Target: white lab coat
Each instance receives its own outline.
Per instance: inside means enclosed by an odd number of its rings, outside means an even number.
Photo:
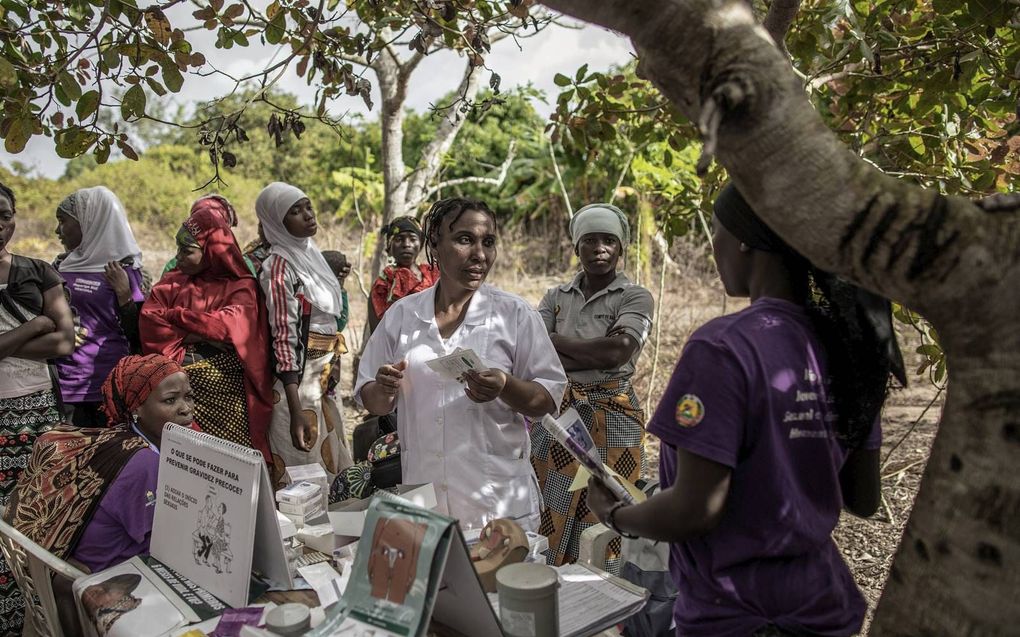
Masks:
[[[426,362],[461,348],[474,350],[485,365],[542,385],[559,406],[566,387],[566,376],[539,314],[523,299],[485,284],[474,294],[462,324],[446,341],[441,337],[435,319],[436,286],[398,301],[387,312],[367,343],[360,364],[354,395],[360,402],[363,385],[374,380],[379,366],[408,361],[396,403],[404,484],[434,483],[439,510],[459,519],[464,528],[476,528],[493,518],[513,518],[526,529],[537,530],[540,517],[540,492],[530,461],[530,443],[523,416],[510,409],[500,398],[480,405],[467,398],[462,383],[444,378],[427,366]]]

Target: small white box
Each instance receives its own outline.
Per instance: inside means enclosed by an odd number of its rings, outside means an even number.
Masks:
[[[285,471],[285,480],[290,483],[299,482],[308,482],[319,485],[323,509],[328,505],[328,498],[330,487],[330,483],[329,478],[323,467],[316,463],[311,464],[288,466]]]
[[[321,486],[309,482],[304,481],[293,483],[277,491],[274,497],[278,503],[285,503],[295,505],[299,505],[311,502],[316,502],[321,492]]]
[[[297,533],[297,537],[305,546],[329,555],[333,555],[335,550],[356,541],[356,538],[335,535],[331,524],[326,520],[320,524],[307,524]]]
[[[278,512],[285,516],[295,524],[299,533],[306,524],[314,524],[321,520],[324,524],[326,520],[321,509],[318,509],[309,515],[287,513],[282,511]]]
[[[298,504],[294,504],[282,501],[277,503],[279,511],[288,514],[301,515],[308,517],[323,512],[321,501],[317,498]]]
[[[359,538],[363,532],[364,522],[371,499],[353,499],[328,506],[328,516],[336,535]],[[417,506],[428,509],[434,509],[437,505],[437,500],[432,482],[421,485],[396,485],[397,495]]]
[[[277,520],[280,527],[282,539],[285,540],[297,534],[297,527],[287,516],[277,511]]]

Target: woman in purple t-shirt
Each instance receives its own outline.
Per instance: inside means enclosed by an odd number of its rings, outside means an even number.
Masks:
[[[615,501],[609,491],[593,480],[589,485],[588,504],[599,519],[618,532],[670,542],[670,571],[680,591],[674,611],[678,635],[730,636],[765,635],[852,635],[860,629],[866,605],[831,537],[842,507],[859,516],[871,516],[879,504],[878,451],[881,439],[878,417],[886,395],[889,372],[906,382],[902,362],[891,329],[889,303],[818,270],[791,249],[756,216],[732,184],[716,199],[713,244],[716,263],[727,295],[752,299],[749,308],[705,323],[689,340],[647,430],[661,438],[660,475],[663,491],[638,506],[627,506]]]
[[[101,385],[113,367],[124,356],[140,350],[137,334],[138,307],[144,300],[142,289],[142,257],[121,202],[110,189],[101,186],[77,190],[58,205],[56,234],[68,252],[60,257],[55,265],[64,279],[71,306],[79,321],[76,347],[73,354],[57,361],[61,393],[65,409],[65,419],[77,426],[88,427],[106,426],[106,419],[99,411]]]

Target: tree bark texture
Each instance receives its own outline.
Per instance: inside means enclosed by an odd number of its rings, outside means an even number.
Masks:
[[[752,206],[786,241],[815,264],[923,313],[938,330],[952,376],[942,420],[912,513],[871,628],[872,635],[999,635],[1020,627],[1020,605],[1014,600],[1020,588],[1020,472],[1016,469],[1020,446],[1020,305],[1020,216],[1014,212],[986,212],[964,198],[945,196],[887,176],[843,146],[818,116],[787,60],[742,0],[545,0],[549,7],[630,35],[641,60],[639,70],[695,123],[714,106],[724,114],[717,131],[715,155]]]
[[[381,157],[384,186],[384,199],[383,224],[387,223],[396,217],[404,214],[407,189],[406,170],[403,154],[403,125],[405,117],[405,105],[407,85],[407,77],[401,72],[400,61],[388,50],[384,50],[371,66],[376,76],[381,95],[381,113],[380,117],[382,142]],[[371,273],[372,280],[382,272],[385,255],[385,238],[379,233],[373,258]]]
[[[443,113],[433,138],[425,147],[416,167],[410,172],[405,163],[403,151],[403,128],[408,82],[421,56],[402,62],[387,48],[370,66],[375,73],[381,94],[382,165],[385,192],[384,196],[383,225],[400,216],[415,214],[424,200],[428,187],[438,176],[444,155],[448,152],[467,118],[455,106]],[[476,97],[480,87],[480,72],[465,59],[465,71],[455,94],[470,102]],[[380,234],[377,241],[371,269],[373,279],[381,273],[385,263],[385,238]]]

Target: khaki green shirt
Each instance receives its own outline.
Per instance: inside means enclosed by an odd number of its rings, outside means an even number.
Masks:
[[[613,332],[624,331],[638,342],[639,346],[629,361],[619,368],[606,370],[589,370],[568,372],[569,381],[585,384],[632,376],[636,364],[651,327],[654,307],[652,296],[648,290],[632,283],[621,271],[608,287],[596,293],[586,300],[581,289],[582,272],[577,274],[571,282],[549,289],[539,305],[539,312],[550,334],[556,333],[569,337],[591,339],[604,337]]]

